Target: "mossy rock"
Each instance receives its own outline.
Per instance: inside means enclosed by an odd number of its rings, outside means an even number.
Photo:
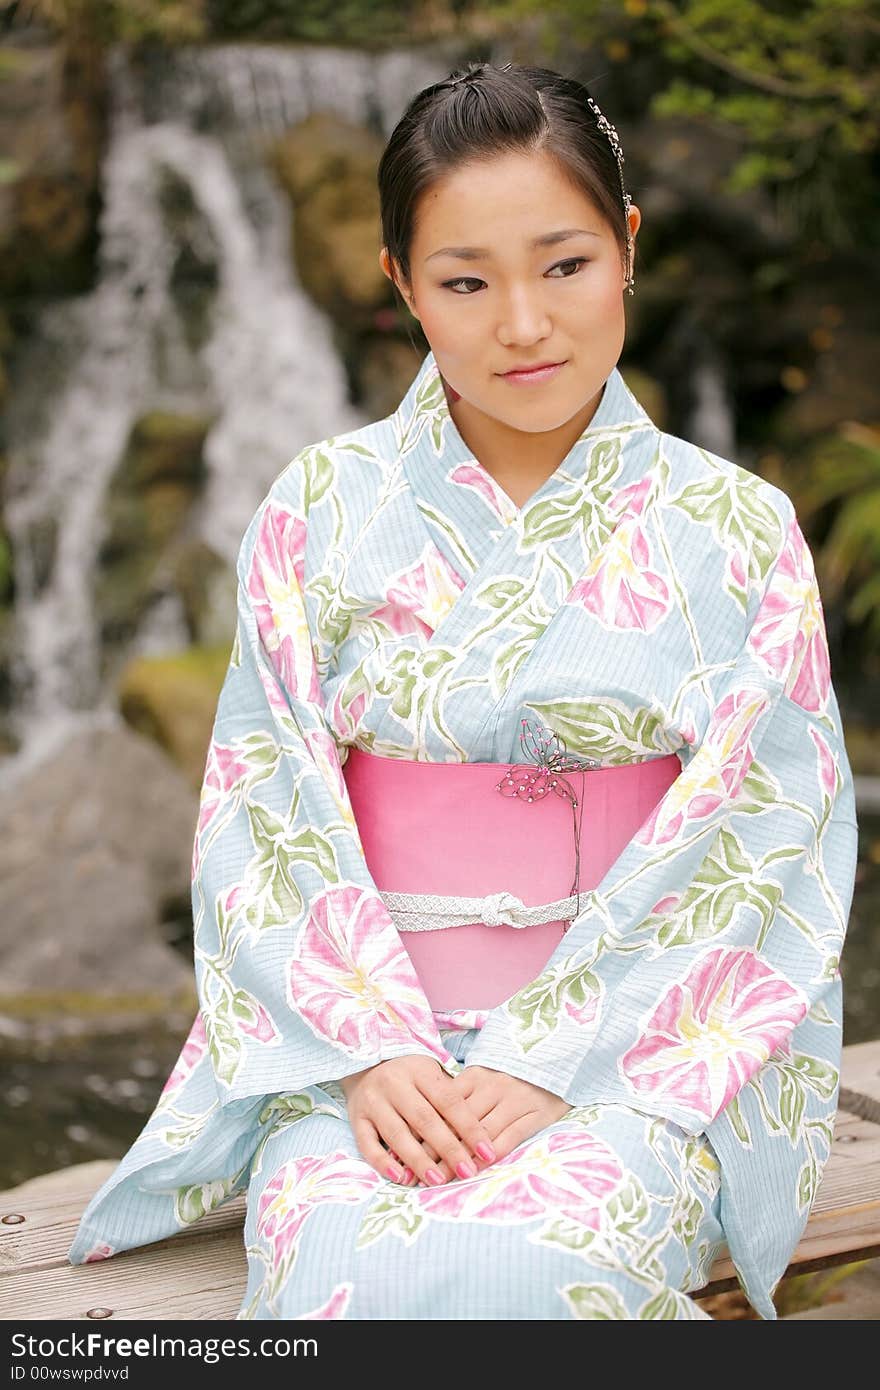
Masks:
[[[366,316],[391,300],[390,284],[378,264],[379,201],[375,174],[383,143],[363,127],[328,113],[316,113],[288,131],[277,141],[270,154],[270,162],[291,201],[294,213],[292,233],[293,257],[300,282],[311,298],[347,328],[352,327],[352,316]]]
[[[195,789],[200,788],[220,692],[229,663],[230,646],[193,647],[183,652],[161,657],[137,657],[124,668],[118,686],[120,711],[127,724],[142,734],[151,738],[171,756]]]

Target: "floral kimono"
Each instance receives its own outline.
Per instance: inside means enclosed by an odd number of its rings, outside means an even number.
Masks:
[[[554,473],[519,509],[471,454],[452,419],[434,354],[428,353],[398,409],[385,419],[307,447],[281,471],[249,524],[239,552],[238,626],[207,755],[191,868],[199,1013],[147,1126],[86,1209],[69,1257],[74,1265],[169,1236],[246,1189],[249,1285],[238,1317],[706,1317],[685,1291],[700,1289],[725,1242],[754,1309],[774,1319],[773,1291],[799,1241],[832,1143],[842,1036],[841,956],[858,854],[854,796],[811,556],[786,493],[748,471],[657,428],[614,368],[592,419]],[[677,753],[683,769],[581,907],[539,976],[492,1009],[434,1013],[366,863],[342,772],[349,746],[400,759],[516,763],[523,717],[559,734],[569,752],[612,766]],[[407,1189],[381,1176],[357,1153],[339,1079],[409,1053],[434,1058],[452,1077],[477,1064],[523,1078],[563,1098],[573,1109],[473,1179]]]

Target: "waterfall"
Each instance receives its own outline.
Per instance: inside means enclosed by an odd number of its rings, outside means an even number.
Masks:
[[[291,258],[290,205],[261,158],[264,143],[316,111],[329,111],[387,135],[413,92],[449,71],[442,54],[370,53],[331,48],[223,45],[182,49],[144,78],[135,74],[123,47],[110,54],[108,140],[103,165],[98,278],[93,293],[45,308],[20,366],[21,388],[8,412],[9,471],[4,514],[14,552],[16,598],[10,727],[22,748],[1,766],[4,783],[44,757],[78,725],[115,719],[115,696],[100,678],[99,634],[92,599],[96,563],[102,541],[105,498],[134,423],[148,409],[190,413],[213,420],[203,449],[208,481],[194,521],[195,533],[231,564],[248,520],[278,473],[303,446],[366,423],[348,404],[345,373],[334,348],[331,325],[298,285]],[[206,340],[194,347],[188,342],[170,281],[179,247],[161,201],[170,179],[187,191],[200,258],[210,262],[217,281]],[[132,650],[171,650],[188,644],[181,613],[172,597],[150,613]]]

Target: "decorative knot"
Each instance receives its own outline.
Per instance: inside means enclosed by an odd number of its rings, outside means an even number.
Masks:
[[[481,920],[487,925],[495,926],[500,925],[518,925],[514,916],[524,910],[524,905],[521,900],[514,895],[506,892],[486,896],[481,903]]]

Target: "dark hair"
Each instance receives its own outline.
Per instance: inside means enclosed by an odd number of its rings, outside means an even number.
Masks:
[[[547,68],[508,64],[500,68],[486,62],[471,62],[445,79],[421,90],[410,102],[388,140],[378,166],[382,242],[408,285],[411,279],[409,257],[418,199],[436,180],[464,163],[511,151],[544,151],[556,159],[562,173],[590,198],[612,230],[625,261],[628,225],[617,158],[589,103],[591,92],[580,82]]]

